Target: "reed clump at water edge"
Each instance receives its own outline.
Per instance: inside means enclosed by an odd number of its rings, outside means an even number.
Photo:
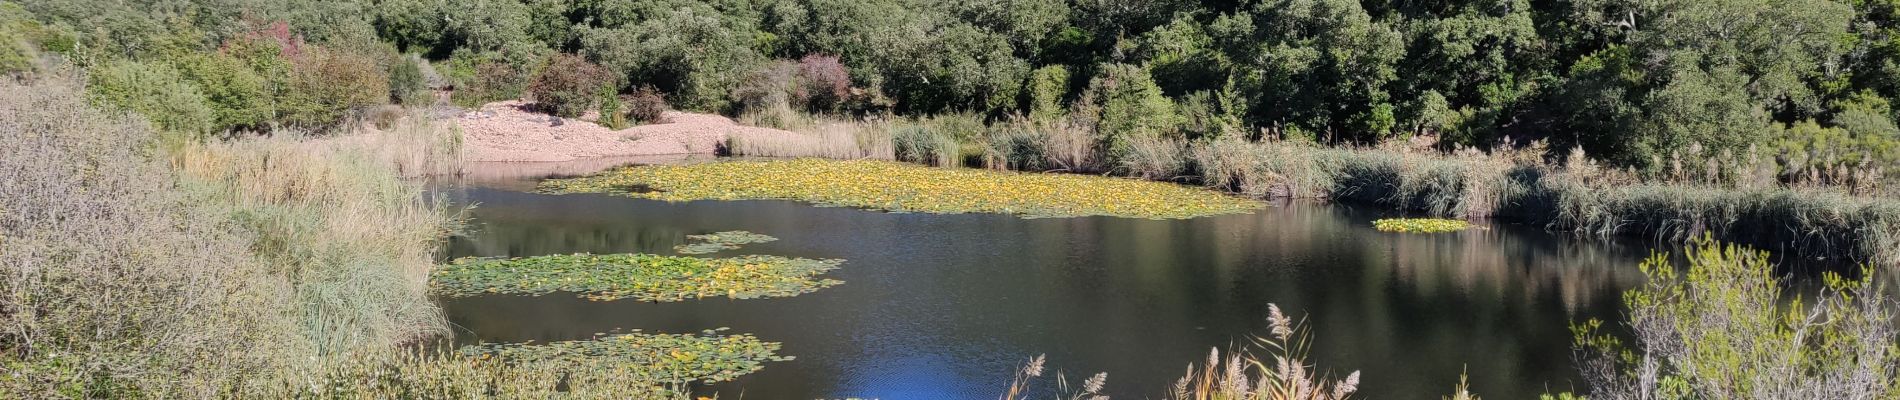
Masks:
[[[1077,115],[1047,118],[1017,118],[987,123],[975,115],[952,115],[923,118],[879,118],[856,121],[826,121],[807,124],[823,131],[801,132],[803,138],[768,140],[734,139],[728,150],[735,155],[892,159],[927,165],[1025,171],[1084,172],[1191,183],[1255,198],[1316,198],[1365,203],[1441,217],[1467,219],[1495,218],[1532,224],[1585,237],[1639,236],[1681,243],[1708,233],[1719,239],[1759,246],[1792,257],[1844,259],[1900,266],[1900,199],[1896,199],[1895,170],[1871,166],[1826,166],[1752,150],[1741,154],[1707,152],[1693,146],[1654,163],[1661,167],[1638,171],[1601,166],[1579,150],[1553,151],[1536,142],[1526,146],[1504,143],[1487,152],[1471,149],[1443,151],[1395,143],[1363,147],[1332,147],[1265,134],[1251,139],[1240,133],[1205,138],[1135,137],[1111,149],[1092,121]],[[861,179],[845,176],[840,183]]]

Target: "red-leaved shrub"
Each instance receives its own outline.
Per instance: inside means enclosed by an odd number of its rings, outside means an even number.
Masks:
[[[802,58],[798,65],[799,92],[796,97],[809,109],[815,111],[835,111],[851,94],[852,83],[848,70],[835,55],[810,54]]]

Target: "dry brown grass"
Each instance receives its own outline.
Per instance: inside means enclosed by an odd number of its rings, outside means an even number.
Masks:
[[[737,156],[780,157],[814,157],[838,159],[859,159],[892,160],[896,157],[888,122],[874,121],[825,121],[815,123],[808,128],[798,130],[797,135],[735,133],[728,138],[727,153]]]

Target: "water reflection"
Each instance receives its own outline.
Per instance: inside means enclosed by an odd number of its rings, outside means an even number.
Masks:
[[[1463,233],[1425,236],[1380,233],[1369,228],[1379,211],[1293,202],[1251,213],[1171,222],[1109,218],[1025,219],[995,215],[894,214],[770,201],[667,203],[599,195],[547,196],[486,187],[465,187],[446,191],[458,201],[480,203],[473,212],[478,232],[452,242],[449,255],[520,256],[581,252],[669,252],[689,234],[741,229],[782,238],[720,255],[749,253],[849,259],[833,276],[846,284],[799,297],[767,300],[705,300],[676,303],[590,302],[559,294],[540,297],[489,296],[444,302],[463,340],[520,341],[582,338],[617,328],[675,332],[727,327],[784,343],[784,353],[799,358],[708,390],[760,398],[989,398],[1007,384],[1009,371],[1034,354],[1048,353],[1051,367],[1078,377],[1109,371],[1109,393],[1118,398],[1159,398],[1190,363],[1204,359],[1209,347],[1242,343],[1264,331],[1267,302],[1310,317],[1315,330],[1314,359],[1339,373],[1363,369],[1363,391],[1371,398],[1434,397],[1448,392],[1468,365],[1474,389],[1490,398],[1521,398],[1574,386],[1566,323],[1586,317],[1614,318],[1618,293],[1641,278],[1633,267],[1645,250],[1639,246],[1580,243],[1505,224]]]

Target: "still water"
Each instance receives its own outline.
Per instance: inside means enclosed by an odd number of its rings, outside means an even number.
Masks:
[[[1166,221],[1108,218],[1025,219],[1001,215],[901,214],[773,201],[670,203],[604,195],[545,195],[531,193],[531,180],[489,179],[440,189],[454,201],[473,205],[473,232],[450,242],[448,257],[637,252],[668,254],[690,234],[742,229],[781,239],[714,255],[761,254],[848,260],[828,277],[845,281],[842,285],[791,298],[745,300],[707,299],[661,304],[634,301],[592,302],[561,294],[533,297],[500,295],[442,300],[460,342],[512,342],[581,339],[616,329],[690,333],[720,327],[784,344],[781,354],[797,357],[736,380],[701,389],[728,398],[766,399],[869,398],[896,399],[993,399],[1007,386],[1011,372],[1034,355],[1046,354],[1050,371],[1061,370],[1075,382],[1097,372],[1108,372],[1107,394],[1119,399],[1163,398],[1190,362],[1201,362],[1215,346],[1226,350],[1267,332],[1267,306],[1276,303],[1312,328],[1311,360],[1337,376],[1360,370],[1362,398],[1433,399],[1448,393],[1467,369],[1473,390],[1486,398],[1512,399],[1577,388],[1567,324],[1586,318],[1617,319],[1619,293],[1642,280],[1634,266],[1648,250],[1641,245],[1577,241],[1522,227],[1501,224],[1455,234],[1404,235],[1376,232],[1370,222],[1391,213],[1350,206],[1292,202],[1246,214]]]

